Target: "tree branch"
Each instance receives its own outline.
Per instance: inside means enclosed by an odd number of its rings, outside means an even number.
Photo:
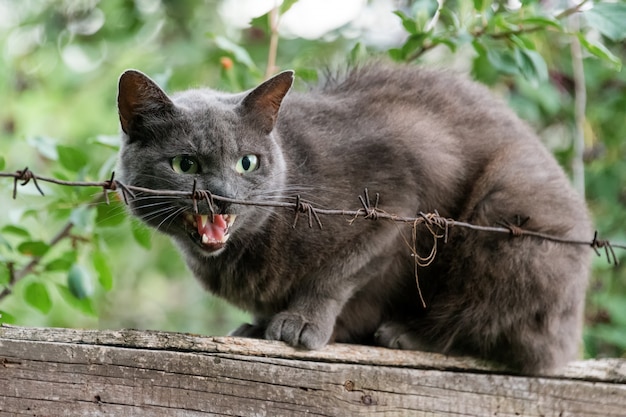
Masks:
[[[586,119],[586,102],[587,98],[583,60],[582,50],[579,38],[576,36],[572,36],[570,46],[572,58],[574,89],[574,101],[575,119],[574,140],[573,145],[574,155],[572,161],[572,178],[574,186],[583,197],[585,196],[585,183],[584,160],[585,139],[584,134]],[[578,15],[572,19],[571,27],[574,31],[578,31],[579,27],[579,22]]]
[[[276,63],[278,43],[279,36],[278,32],[279,16],[279,7],[277,4],[269,13],[270,41],[268,55],[268,59],[265,77],[267,79],[276,72]]]
[[[13,285],[35,270],[34,269],[41,263],[42,256],[35,256],[22,268],[16,271],[14,270],[13,263],[9,264],[9,285],[0,292],[0,300],[11,294]],[[48,244],[50,248],[54,246],[64,239],[70,236],[71,229],[73,228],[74,224],[70,221],[64,225],[64,227],[52,238]]]

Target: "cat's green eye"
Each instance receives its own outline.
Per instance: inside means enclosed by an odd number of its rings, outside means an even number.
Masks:
[[[172,158],[171,163],[172,168],[176,173],[181,174],[196,174],[199,170],[199,164],[196,158],[188,155],[180,155]]]
[[[255,155],[249,154],[251,155],[246,155],[240,158],[237,162],[235,168],[236,172],[241,174],[245,174],[253,171],[258,168],[258,157]]]

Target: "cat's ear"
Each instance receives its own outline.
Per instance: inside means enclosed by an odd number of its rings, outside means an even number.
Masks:
[[[294,76],[294,71],[289,70],[278,74],[264,82],[249,93],[244,99],[242,103],[242,108],[244,113],[252,117],[265,133],[271,132],[274,127],[282,101],[293,84]]]
[[[134,70],[127,70],[121,76],[119,81],[118,100],[118,109],[121,126],[123,131],[128,134],[130,125],[134,118],[143,111],[155,111],[172,108],[173,104],[164,91],[153,81],[149,77],[138,71]]]

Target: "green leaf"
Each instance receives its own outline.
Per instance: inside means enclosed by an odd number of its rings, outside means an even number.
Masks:
[[[68,287],[73,296],[80,300],[90,297],[93,293],[93,282],[89,273],[80,264],[73,264],[69,271],[67,278]]]
[[[42,257],[49,249],[49,245],[42,241],[27,241],[20,244],[17,249],[20,253],[31,256],[38,257]]]
[[[479,42],[472,42],[474,48],[478,53],[472,64],[472,77],[477,80],[487,85],[494,85],[500,78],[500,74],[489,61],[487,57],[487,50],[483,44]]]
[[[26,287],[24,293],[25,300],[28,304],[42,312],[43,314],[47,314],[51,310],[52,304],[48,291],[47,287],[43,284],[39,282],[30,282]]]
[[[412,18],[408,16],[403,12],[399,10],[392,12],[396,15],[401,19],[401,22],[405,30],[410,34],[414,34],[418,33],[417,25],[415,20]]]
[[[126,209],[124,203],[121,202],[114,198],[111,198],[110,204],[102,203],[97,205],[96,210],[96,216],[95,223],[97,227],[113,227],[122,224],[126,218]]]
[[[608,294],[598,298],[598,304],[602,306],[606,311],[608,311],[611,318],[611,322],[619,325],[626,326],[626,296],[619,295],[613,294]]]
[[[59,160],[62,166],[68,170],[73,172],[77,172],[87,165],[88,161],[87,155],[81,150],[77,148],[67,146],[57,145],[57,149]]]
[[[48,159],[56,161],[58,159],[57,144],[57,140],[49,137],[39,136],[29,137],[26,140],[29,145],[34,148],[43,156]]]
[[[543,82],[548,80],[548,70],[547,65],[541,55],[535,51],[526,49],[516,49],[516,58],[522,74],[527,80],[534,82]]]
[[[90,226],[92,226],[92,220],[94,216],[94,211],[90,207],[86,206],[81,206],[72,210],[69,219],[79,231],[89,231]]]
[[[450,29],[453,29],[457,31],[466,30],[462,27],[461,20],[458,14],[454,12],[452,8],[444,7],[439,10],[440,11],[440,15],[439,19],[444,25]]]
[[[94,268],[98,274],[98,280],[100,284],[104,289],[108,291],[112,289],[113,285],[113,276],[109,264],[107,256],[101,251],[96,251],[93,255],[92,259]]]
[[[0,266],[0,286],[5,286],[9,284],[10,278],[9,269],[5,263],[1,263]]]
[[[119,135],[99,135],[95,138],[94,143],[101,145],[113,150],[118,151],[120,147],[121,139]]]
[[[348,61],[352,66],[367,59],[368,55],[367,47],[361,42],[357,42],[350,52],[348,57]]]
[[[602,324],[604,325],[597,325],[593,327],[588,330],[588,334],[594,337],[598,338],[607,343],[610,343],[618,346],[622,348],[622,349],[626,349],[626,332],[619,326],[614,326],[608,325]]]
[[[514,32],[520,30],[519,25],[513,22],[509,19],[508,14],[497,14],[489,21],[489,25],[499,29],[505,32]]]
[[[414,53],[423,48],[425,40],[428,38],[429,34],[424,32],[422,33],[414,34],[410,36],[402,47],[401,52],[402,59],[405,60],[411,58]]]
[[[8,225],[2,228],[2,233],[5,234],[11,234],[17,236],[26,238],[30,238],[30,232],[24,228],[23,228],[19,226],[12,225]]]
[[[76,262],[77,254],[75,250],[71,250],[64,253],[59,257],[46,264],[45,267],[46,271],[68,271],[75,262]]]
[[[564,29],[560,21],[559,21],[553,17],[549,16],[537,16],[539,15],[521,19],[520,23],[524,25],[533,25],[538,26],[551,27],[556,29],[561,32],[564,30]]]
[[[481,42],[479,38],[474,38],[471,43],[474,49],[478,55],[482,55],[486,56],[487,53],[487,49],[483,43]]]
[[[69,288],[63,285],[57,284],[57,289],[59,293],[65,302],[72,307],[80,311],[84,314],[94,317],[98,316],[97,315],[91,298],[86,298],[80,299],[76,298]]]
[[[314,69],[300,67],[295,69],[295,73],[296,73],[298,79],[302,80],[309,83],[313,83],[317,81],[318,79],[318,71]]]
[[[488,48],[486,56],[491,65],[500,72],[505,74],[514,75],[519,73],[519,68],[515,58],[510,51],[504,50],[499,50],[495,48]]]
[[[392,60],[398,62],[400,62],[404,60],[404,55],[401,48],[392,48],[387,51],[387,52]]]
[[[4,237],[1,233],[0,236],[0,246],[3,246],[10,251],[12,251],[13,250],[11,245],[9,241],[6,239]]]
[[[626,38],[626,3],[620,2],[613,3],[603,2],[598,2],[590,9],[583,12],[583,15],[586,19],[589,25],[613,41],[617,42]]]
[[[3,310],[0,310],[0,324],[15,324],[16,322],[16,318],[11,314]]]
[[[245,65],[250,69],[256,69],[256,65],[254,63],[247,50],[226,38],[222,36],[214,36],[214,41],[217,47],[222,50],[231,53],[236,60],[241,63]]]
[[[485,5],[485,0],[473,0],[474,8],[474,9],[478,11],[482,11],[484,9]]]
[[[582,33],[578,33],[578,37],[582,45],[586,48],[588,52],[597,57],[611,64],[612,64],[614,70],[619,71],[621,70],[621,66],[622,64],[620,59],[609,51],[603,44],[589,40]]]
[[[298,0],[284,0],[279,9],[279,14],[281,15],[287,12],[294,4],[298,2]]]
[[[446,37],[433,37],[430,39],[433,45],[437,45],[441,44],[445,45],[449,48],[451,52],[456,52],[458,45],[463,43],[464,39],[455,38],[457,39]]]
[[[527,36],[521,35],[510,35],[508,39],[516,46],[519,48],[523,49],[536,50],[535,45],[533,41]]]
[[[249,23],[251,27],[255,27],[254,28],[259,30],[268,36],[270,32],[271,32],[269,20],[270,19],[269,14],[269,12],[265,14],[257,17],[252,18]]]
[[[0,170],[3,170],[5,167],[5,161],[4,157],[0,156]]]
[[[133,236],[136,242],[146,249],[151,249],[151,238],[152,232],[145,226],[141,223],[137,221],[131,221],[131,227]]]

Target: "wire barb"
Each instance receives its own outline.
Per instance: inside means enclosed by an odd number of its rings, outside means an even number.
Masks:
[[[613,246],[611,242],[607,240],[598,240],[598,231],[595,231],[593,239],[590,246],[591,246],[598,256],[602,256],[599,250],[600,249],[604,248],[607,261],[610,265],[619,266],[619,261],[615,253]]]
[[[192,189],[190,197],[192,201],[194,214],[199,214],[198,207],[198,201],[204,200],[206,201],[209,213],[211,216],[211,222],[214,222],[215,211],[214,207],[215,203],[213,194],[207,190],[197,190],[197,180],[194,178]]]
[[[24,186],[32,180],[36,188],[41,195],[44,196],[46,195],[44,193],[37,182],[37,178],[34,173],[30,171],[28,167],[26,167],[22,170],[16,171],[14,178],[13,194],[12,195],[13,199],[16,199],[17,195],[17,189],[18,181],[23,181],[19,186]]]
[[[522,218],[523,217],[519,215],[515,215],[515,223],[505,219],[503,219],[495,224],[497,224],[509,230],[512,237],[519,237],[524,235],[524,231],[523,227],[530,219],[530,217],[526,217]]]
[[[364,213],[365,213],[363,217],[366,219],[377,220],[379,217],[378,205],[380,196],[379,193],[376,193],[376,198],[374,206],[372,207],[368,189],[366,187],[364,190],[363,196],[359,195],[358,199],[363,207]]]
[[[300,195],[296,195],[295,202],[293,206],[294,212],[294,221],[292,225],[292,229],[296,227],[300,213],[306,214],[308,219],[308,224],[309,228],[313,228],[313,221],[314,219],[320,230],[324,228],[316,210],[311,204],[302,201]]]
[[[110,201],[108,193],[108,191],[115,191],[117,188],[115,180],[115,172],[113,171],[109,180],[105,181],[104,182],[102,187],[103,189],[103,193],[105,201],[107,205],[110,205]]]
[[[122,191],[121,192],[124,202],[127,206],[129,205],[129,201],[136,198],[136,195],[130,190],[128,186],[117,180],[114,181],[116,189],[118,188]]]

